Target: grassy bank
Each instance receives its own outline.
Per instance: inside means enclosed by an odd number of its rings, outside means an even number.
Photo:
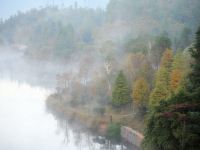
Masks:
[[[46,103],[48,110],[58,117],[61,117],[75,120],[84,125],[85,127],[98,132],[99,133],[103,135],[106,135],[107,128],[108,128],[110,124],[118,124],[131,127],[132,128],[141,132],[142,133],[144,128],[144,124],[143,120],[140,120],[136,117],[135,117],[133,112],[127,109],[121,110],[116,110],[111,107],[113,106],[109,106],[105,107],[104,112],[97,113],[86,110],[85,108],[81,106],[71,107],[63,100],[62,101],[62,96],[59,94],[53,94],[48,97]]]

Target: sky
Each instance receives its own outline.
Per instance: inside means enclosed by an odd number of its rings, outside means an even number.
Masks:
[[[78,6],[84,7],[95,8],[99,7],[104,9],[109,1],[110,0],[0,0],[0,18],[5,19],[9,18],[10,16],[15,14],[19,11],[24,12],[29,10],[32,8],[38,8],[43,7],[47,5],[51,5],[53,4],[59,6],[61,6],[63,3],[65,7],[66,6],[74,5],[75,2],[79,3],[78,4]]]

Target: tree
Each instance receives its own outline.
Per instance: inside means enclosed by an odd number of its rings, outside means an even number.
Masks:
[[[144,54],[140,53],[128,53],[126,57],[125,58],[123,66],[123,69],[127,77],[129,82],[131,83],[136,80],[137,77],[142,67],[145,63],[146,59],[147,59]]]
[[[158,71],[156,76],[155,87],[152,92],[150,96],[150,105],[158,105],[161,100],[165,100],[165,99],[169,98],[170,94],[170,74],[172,62],[172,50],[168,49],[164,52],[161,62],[161,65]]]
[[[59,29],[59,33],[58,34],[56,43],[57,45],[56,44],[56,49],[55,54],[61,57],[62,56],[64,55],[65,56],[69,55],[70,51],[71,53],[72,51],[75,47],[75,35],[73,26],[70,24],[69,24],[66,26],[65,26],[61,24]]]
[[[145,130],[145,137],[143,143],[143,148],[146,150],[200,150],[200,123],[199,125],[200,117],[200,105],[199,100],[193,98],[187,94],[183,92],[179,92],[179,93],[171,98],[167,101],[163,101],[157,106],[149,113],[147,122],[147,126]]]
[[[145,138],[143,142],[143,148],[146,150],[159,150],[163,149],[168,150],[200,150],[200,123],[199,125],[200,117],[200,90],[199,92],[200,86],[200,26],[196,34],[196,40],[194,46],[191,50],[191,54],[194,59],[192,65],[192,71],[189,75],[189,83],[188,87],[186,91],[181,91],[177,94],[173,96],[167,101],[161,101],[159,105],[151,109],[150,115],[148,116],[147,127],[145,130]]]
[[[141,77],[139,78],[135,81],[135,82],[133,86],[132,93],[132,97],[134,106],[138,107],[137,108],[139,113],[142,112],[143,114],[144,109],[145,111],[148,103],[149,95],[149,86],[146,80],[142,77]]]
[[[172,93],[176,93],[180,90],[181,86],[182,74],[181,70],[175,69],[176,70],[172,70],[170,77],[170,86]]]
[[[112,94],[112,103],[114,106],[119,107],[127,104],[130,103],[131,98],[130,97],[130,89],[129,89],[127,81],[122,71],[120,71],[116,79]]]
[[[200,27],[199,27],[197,32],[196,35],[195,43],[193,48],[191,48],[191,55],[194,60],[192,64],[192,71],[190,75],[189,74],[190,83],[189,88],[190,90],[188,91],[195,91],[195,92],[200,94]]]
[[[187,56],[182,53],[179,52],[174,56],[172,66],[172,70],[170,76],[170,84],[171,92],[175,94],[176,94],[181,90],[185,89],[185,84],[186,76],[188,73],[189,67],[188,69],[187,63],[189,63],[187,57]]]
[[[149,50],[151,47],[151,38],[145,35],[146,36],[139,36],[136,38],[129,39],[125,44],[124,46],[126,51],[135,53],[140,52],[144,54],[147,54]]]
[[[170,48],[171,46],[171,42],[167,34],[168,33],[162,33],[162,34],[156,37],[155,40],[155,44],[153,46],[151,54],[152,52],[152,59],[154,64],[157,69],[159,68],[159,66],[160,60],[165,50]]]
[[[140,77],[142,78],[138,78],[134,84],[133,87],[132,96],[134,104],[135,104],[139,107],[145,107],[147,104],[149,92],[149,87],[147,82],[144,78]]]

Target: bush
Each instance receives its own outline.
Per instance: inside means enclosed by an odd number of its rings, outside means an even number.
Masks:
[[[113,123],[109,124],[106,135],[106,137],[110,140],[114,142],[119,142],[121,139],[121,126],[118,124]]]

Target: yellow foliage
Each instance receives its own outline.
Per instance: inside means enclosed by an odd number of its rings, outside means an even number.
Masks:
[[[180,84],[182,80],[182,71],[178,69],[174,69],[176,70],[172,70],[170,77],[170,86],[173,93],[177,93],[180,87]]]
[[[140,77],[141,78],[138,78],[135,82],[133,87],[132,96],[134,104],[136,104],[138,106],[145,106],[147,103],[147,101],[149,97],[148,98],[149,94],[149,87],[147,82],[144,78]]]
[[[171,49],[167,49],[163,54],[161,61],[161,67],[169,68],[170,70],[172,60],[173,58],[173,54]]]
[[[161,60],[161,64],[159,69],[156,75],[156,80],[155,87],[152,92],[150,96],[150,105],[158,105],[161,100],[165,100],[169,98],[171,94],[170,91],[170,74],[173,58],[172,50],[168,49],[163,53],[163,55]]]

